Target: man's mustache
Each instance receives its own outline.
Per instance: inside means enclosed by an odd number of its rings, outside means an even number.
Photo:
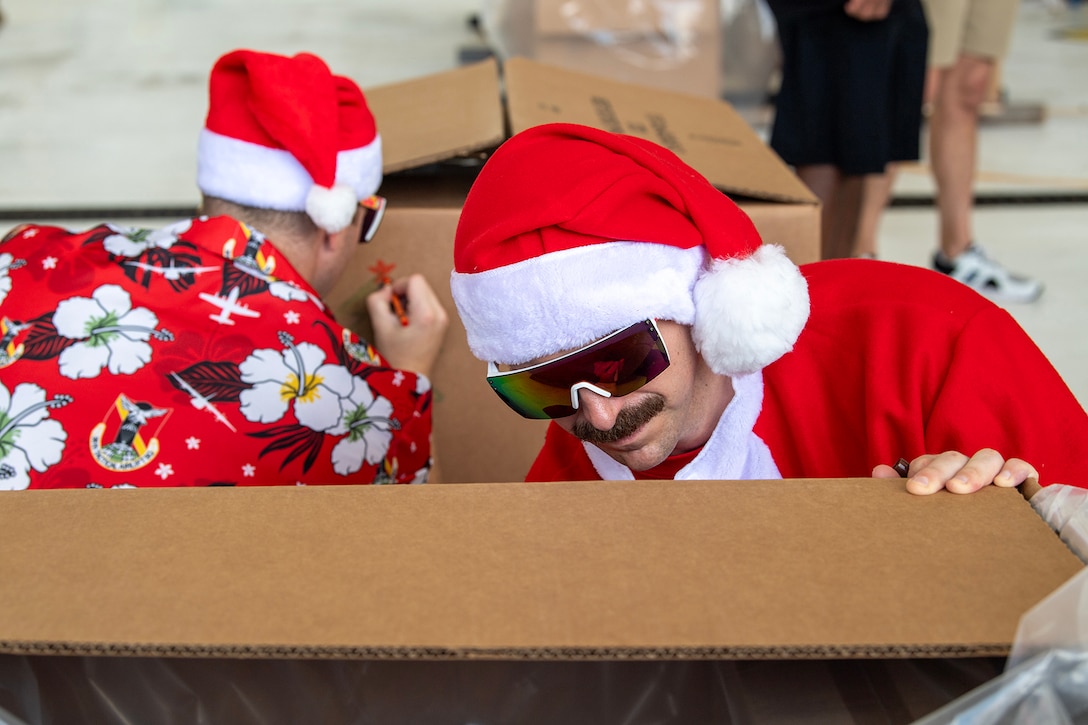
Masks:
[[[658,395],[653,395],[632,406],[622,408],[619,413],[613,426],[609,429],[604,431],[597,429],[584,420],[580,420],[574,424],[572,431],[573,435],[586,442],[593,444],[604,444],[614,442],[627,437],[635,432],[663,410],[665,405],[664,398]]]

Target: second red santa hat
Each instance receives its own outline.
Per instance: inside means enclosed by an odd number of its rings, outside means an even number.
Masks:
[[[381,140],[362,91],[351,79],[333,75],[323,60],[306,52],[290,57],[249,50],[236,50],[221,57],[213,68],[209,83],[209,111],[199,139],[197,182],[203,193],[244,205],[286,211],[306,211],[318,226],[332,233],[350,225],[359,201],[375,194],[382,180]]]
[[[764,245],[749,217],[727,197],[668,150],[643,139],[572,124],[549,124],[522,131],[503,144],[483,167],[466,200],[457,228],[451,288],[474,355],[483,360],[515,365],[578,347],[648,317],[691,325],[695,346],[713,371],[727,376],[757,371],[790,350],[809,317],[807,282],[779,245]]]

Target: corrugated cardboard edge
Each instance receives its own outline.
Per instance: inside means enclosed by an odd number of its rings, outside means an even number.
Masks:
[[[1019,488],[1025,500],[1030,501],[1035,494],[1043,488],[1039,483],[1037,478],[1028,478]]]
[[[229,645],[50,642],[0,641],[0,653],[25,655],[102,656],[257,659],[439,660],[608,661],[706,660],[855,659],[974,657],[1006,656],[1010,650],[1007,643],[986,643],[974,645],[915,646],[902,644],[882,646],[840,646],[836,645],[751,647],[646,647],[466,648],[414,647],[315,647],[289,645]]]

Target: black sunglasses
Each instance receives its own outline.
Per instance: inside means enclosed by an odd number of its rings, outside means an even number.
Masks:
[[[363,212],[363,220],[359,242],[361,244],[367,243],[371,241],[381,223],[387,203],[384,197],[374,195],[359,201],[359,206]]]

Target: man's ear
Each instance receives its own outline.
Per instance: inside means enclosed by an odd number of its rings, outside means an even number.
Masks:
[[[322,235],[321,244],[321,250],[324,255],[329,255],[334,260],[343,260],[347,252],[346,247],[354,248],[359,237],[361,217],[361,209],[357,208],[349,225],[338,232],[328,232],[319,228]]]
[[[332,233],[322,230],[322,251],[335,257],[339,255],[343,252],[345,246],[354,246],[357,238],[357,232],[354,223],[342,230]]]
[[[349,226],[342,230],[331,233],[319,228],[316,229],[318,243],[313,247],[310,283],[319,294],[325,295],[340,277],[357,246],[359,231],[358,216]]]

